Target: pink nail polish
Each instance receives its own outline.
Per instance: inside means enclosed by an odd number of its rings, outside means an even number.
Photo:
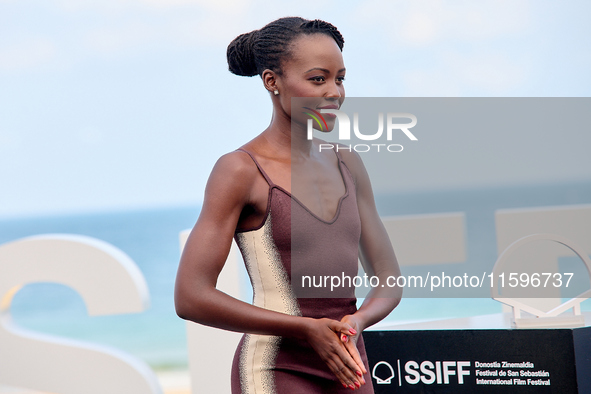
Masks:
[[[348,337],[344,334],[342,334],[342,338],[341,336],[342,341],[346,343],[348,341]]]
[[[352,335],[356,335],[357,333],[357,331],[352,328],[350,328],[349,331],[351,334]]]
[[[348,387],[352,389],[353,390],[355,390],[355,385],[354,387],[351,383]]]
[[[344,383],[342,383],[344,388],[345,388],[349,387]]]
[[[358,389],[360,386],[361,385],[357,382],[355,382],[355,384],[357,387]]]
[[[360,371],[356,371],[356,374],[361,377],[362,375],[362,374]]]

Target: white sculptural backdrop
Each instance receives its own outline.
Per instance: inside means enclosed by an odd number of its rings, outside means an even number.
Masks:
[[[13,297],[23,285],[38,282],[52,282],[66,285],[78,292],[85,302],[89,315],[105,315],[145,311],[149,303],[149,294],[145,279],[133,261],[122,251],[109,244],[90,237],[74,235],[44,235],[31,237],[0,245],[0,350],[0,384],[62,394],[161,394],[162,390],[153,371],[142,361],[117,349],[31,332],[15,325],[11,320],[10,305]]]

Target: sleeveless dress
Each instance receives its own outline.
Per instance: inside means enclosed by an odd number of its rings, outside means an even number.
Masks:
[[[253,305],[287,314],[315,318],[328,318],[340,321],[346,315],[354,313],[357,309],[354,288],[346,289],[335,298],[319,298],[297,297],[291,282],[292,276],[299,279],[303,274],[311,276],[339,275],[356,276],[358,267],[358,247],[361,229],[353,177],[337,152],[338,165],[346,191],[339,201],[337,210],[333,219],[329,221],[319,218],[282,187],[273,183],[251,153],[239,148],[250,156],[269,185],[267,208],[263,222],[258,227],[236,232],[234,238],[242,254],[253,288]],[[235,353],[232,369],[232,394],[272,394],[349,393],[352,389],[344,387],[307,341],[293,338],[266,335],[244,334]],[[365,366],[369,371],[363,339],[360,335],[357,346]],[[374,392],[369,377],[367,383],[354,392],[368,394]]]

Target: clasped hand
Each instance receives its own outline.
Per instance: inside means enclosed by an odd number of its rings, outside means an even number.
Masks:
[[[352,389],[356,389],[366,383],[363,377],[367,372],[356,345],[360,332],[357,331],[359,327],[353,316],[347,315],[340,322],[338,321],[326,318],[318,319],[310,319],[307,340],[343,385]]]

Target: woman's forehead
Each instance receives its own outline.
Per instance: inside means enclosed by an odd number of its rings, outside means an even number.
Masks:
[[[322,68],[330,70],[331,72],[340,70],[344,68],[344,63],[341,51],[337,44],[332,37],[322,34],[313,34],[309,35],[302,35],[293,41],[290,50],[291,55],[284,64],[284,66],[297,69],[304,72],[314,68]]]

